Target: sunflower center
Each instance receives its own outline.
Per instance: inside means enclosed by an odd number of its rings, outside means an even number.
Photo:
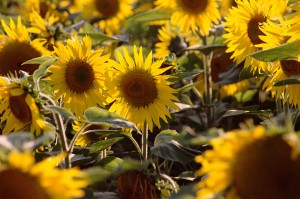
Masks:
[[[197,14],[204,12],[206,9],[208,4],[208,0],[178,0],[178,4],[185,10],[188,12],[192,13]]]
[[[32,198],[37,199],[49,199],[49,198],[45,192],[45,191],[36,178],[26,173],[24,173],[20,171],[12,169],[7,169],[0,172],[0,198],[11,199],[28,199]]]
[[[65,76],[66,83],[69,89],[76,93],[81,94],[89,90],[93,85],[94,79],[95,81],[95,76],[93,68],[87,63],[78,59],[67,64],[67,66]]]
[[[114,16],[118,13],[120,4],[119,0],[95,0],[96,8],[103,16],[104,18],[108,18]]]
[[[233,181],[238,195],[243,199],[266,198],[278,199],[287,198],[300,198],[300,191],[298,188],[300,181],[300,156],[296,159],[291,159],[291,148],[280,136],[273,136],[244,146],[238,153],[233,168]]]
[[[34,74],[32,73],[40,66],[37,64],[28,64],[22,65],[24,62],[37,57],[41,56],[41,53],[39,52],[27,42],[25,42],[13,41],[6,44],[3,47],[0,51],[0,75],[6,75],[10,73],[14,74],[20,70],[22,70],[30,74]]]
[[[187,46],[185,42],[183,42],[181,38],[177,36],[176,37],[171,39],[170,44],[168,47],[169,51],[175,53],[177,57],[180,57],[182,54],[183,56],[184,50]]]
[[[262,26],[263,22],[267,21],[266,20],[266,18],[263,15],[252,17],[248,24],[247,31],[248,36],[250,39],[252,44],[254,45],[262,43],[262,41],[259,37],[260,35],[264,35],[262,31],[261,31],[259,27]]]
[[[40,1],[39,5],[40,9],[40,16],[43,18],[45,18],[47,13],[50,9],[49,10],[49,5],[44,1]]]
[[[158,93],[157,89],[156,84],[152,76],[147,71],[137,70],[129,72],[122,77],[121,82],[121,91],[126,101],[132,106],[137,108],[146,106],[154,102],[154,101],[157,97]]]
[[[24,124],[31,122],[31,112],[29,107],[25,101],[25,98],[27,94],[23,94],[18,96],[13,96],[9,97],[9,106],[13,114],[18,120]]]
[[[282,60],[281,62],[280,60],[281,66],[281,68],[285,74],[289,77],[293,75],[299,75],[300,73],[300,62],[293,60]]]

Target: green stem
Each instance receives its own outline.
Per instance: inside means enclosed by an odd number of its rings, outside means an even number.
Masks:
[[[285,105],[283,106],[285,114],[285,126],[287,127],[288,131],[294,131],[294,128],[292,122],[291,116],[289,112],[289,107],[287,102],[283,104]]]
[[[61,143],[62,151],[68,154],[68,150],[69,148],[68,146],[66,134],[64,125],[63,120],[60,114],[56,113],[54,113],[54,120],[55,118],[59,138]],[[57,106],[54,100],[50,97],[49,96],[42,93],[40,93],[40,96],[48,100],[53,106]],[[71,164],[69,155],[67,155],[65,159],[66,168],[71,168]]]
[[[146,160],[148,159],[148,124],[144,124],[144,128],[142,132],[142,155],[145,161]]]
[[[124,132],[126,133],[121,133],[130,139],[134,145],[138,152],[140,157],[142,158],[143,156],[140,146],[138,144],[131,134],[132,133],[130,133]]]

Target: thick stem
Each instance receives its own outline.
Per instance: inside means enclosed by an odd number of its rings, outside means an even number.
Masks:
[[[82,132],[84,132],[85,129],[91,125],[92,124],[83,124],[79,131],[76,133],[70,143],[69,149],[67,154],[68,154],[69,157],[70,155],[73,151],[75,144],[76,141]]]
[[[294,131],[294,129],[290,113],[289,112],[289,107],[287,102],[283,104],[285,105],[283,106],[285,114],[285,125],[290,133],[291,130],[292,131]]]
[[[146,160],[148,159],[148,124],[144,124],[144,128],[142,132],[142,155],[145,161]]]

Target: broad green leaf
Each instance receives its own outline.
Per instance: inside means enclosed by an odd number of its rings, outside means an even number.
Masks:
[[[87,35],[91,37],[93,39],[98,43],[101,43],[105,41],[127,41],[121,38],[122,37],[113,36],[109,36],[103,33],[97,32],[81,32],[79,33],[78,34],[78,35],[83,36]]]
[[[270,62],[283,60],[290,59],[298,59],[300,40],[296,40],[296,41],[288,43],[266,50],[259,51],[249,55],[251,57],[252,57],[257,60],[266,62]]]
[[[94,124],[108,124],[113,127],[120,128],[131,128],[137,130],[137,127],[131,122],[126,120],[121,116],[115,113],[111,112],[108,111],[108,110],[97,107],[91,107],[87,109],[86,109],[84,113],[85,116],[87,120],[87,122]]]
[[[99,182],[99,181],[103,181],[112,174],[111,171],[108,170],[104,168],[100,167],[96,166],[98,167],[92,167],[88,169],[82,170],[87,174],[88,174],[89,181],[92,183]]]
[[[194,45],[187,48],[186,50],[197,50],[201,52],[205,55],[208,55],[213,51],[217,49],[226,47],[226,45],[224,44],[213,44],[211,45]]]
[[[238,102],[244,103],[249,101],[253,99],[254,95],[257,93],[257,89],[250,89],[252,90],[248,90],[244,92],[239,92],[236,94],[234,96]]]
[[[164,20],[168,20],[170,18],[171,14],[171,12],[167,12],[167,11],[160,9],[152,9],[147,11],[139,13],[138,13],[128,18],[127,20],[129,23],[134,22],[145,22],[149,21]]]
[[[47,58],[44,62],[40,64],[39,68],[33,73],[33,79],[36,84],[38,80],[38,79],[44,75],[45,75],[47,69],[52,65],[59,59],[57,58],[50,57],[52,58]]]
[[[195,157],[199,152],[182,145],[182,144],[175,140],[175,138],[179,135],[176,131],[170,130],[164,130],[157,135],[155,139],[154,146],[150,148],[152,154],[158,156],[167,160],[170,160],[182,163],[184,165],[185,165],[193,161]]]
[[[191,90],[200,83],[198,82],[194,82],[196,83],[193,83],[186,85],[181,88],[177,89],[177,92],[180,93],[185,93]]]
[[[34,58],[27,61],[23,63],[22,64],[22,65],[29,64],[41,64],[45,62],[56,58],[53,57],[48,55],[44,55],[44,56]]]
[[[270,116],[271,111],[269,110],[245,110],[231,109],[233,110],[229,110],[221,117],[229,117],[245,115],[255,115],[260,116],[265,118],[269,118]]]
[[[274,86],[282,86],[292,84],[300,84],[300,79],[295,77],[291,77],[284,80],[281,80],[274,83]]]
[[[51,105],[47,105],[46,108],[54,112],[58,113],[63,116],[63,117],[67,119],[71,119],[76,118],[71,111],[70,111],[65,108]]]
[[[289,0],[287,4],[288,6],[300,0]]]
[[[113,175],[117,176],[127,171],[134,170],[140,170],[138,171],[146,170],[148,166],[149,162],[147,161],[142,161],[142,162],[139,160],[125,158],[122,162],[120,162],[119,166],[114,170]]]
[[[106,169],[112,171],[116,169],[120,166],[121,163],[122,165],[123,160],[120,158],[112,156],[108,156],[100,160],[98,164],[97,165],[101,166],[101,167]]]
[[[251,67],[246,67],[248,68],[243,68],[240,73],[239,76],[239,81],[240,81],[254,77],[264,76],[262,75],[264,75],[263,71],[262,73],[260,73],[256,70],[257,71],[251,71]]]
[[[122,137],[115,137],[117,138],[112,138],[104,140],[99,141],[91,145],[91,147],[90,152],[93,153],[97,153],[111,146],[122,139],[124,138]]]

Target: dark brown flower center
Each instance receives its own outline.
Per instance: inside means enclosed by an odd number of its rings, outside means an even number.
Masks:
[[[48,4],[44,1],[40,1],[39,5],[40,9],[40,15],[43,19],[44,17],[45,19],[47,12],[49,12],[50,8]]]
[[[105,18],[108,18],[114,16],[118,13],[120,5],[118,4],[120,4],[119,0],[95,0],[95,4],[96,8],[101,15]]]
[[[299,75],[300,73],[300,62],[299,62],[295,60],[282,60],[281,62],[280,60],[281,66],[281,68],[285,74],[289,77],[293,75]]]
[[[67,66],[65,76],[66,83],[69,89],[74,92],[80,94],[81,94],[87,91],[91,88],[93,87],[93,83],[95,79],[95,76],[93,68],[87,63],[83,61],[79,60],[75,60],[68,63]]]
[[[20,171],[12,169],[5,169],[7,170],[0,171],[0,198],[7,199],[50,199],[45,192],[45,191],[41,185],[36,178],[26,173],[24,173]]]
[[[206,9],[208,4],[208,0],[177,0],[179,5],[183,7],[182,8],[188,12],[195,14],[198,14],[204,12]]]
[[[9,97],[9,107],[14,116],[21,122],[24,124],[30,123],[32,119],[31,114],[31,112],[29,107],[25,101],[26,95],[28,95],[24,93],[24,94],[17,96],[13,96]]]
[[[25,42],[13,41],[13,42],[6,43],[0,51],[0,75],[6,75],[10,73],[14,74],[19,71],[22,70],[30,74],[34,74],[33,73],[39,66],[40,65],[34,64],[28,64],[22,65],[24,62],[37,57],[41,56],[41,53],[39,52],[27,42]]]
[[[152,76],[147,71],[139,70],[134,70],[136,71],[131,71],[124,75],[123,76],[121,80],[121,90],[124,97],[127,102],[132,106],[137,108],[146,106],[154,102],[154,101],[157,97],[158,93],[157,89],[156,84]]]
[[[262,26],[263,22],[267,21],[266,20],[266,17],[262,16],[264,15],[260,15],[252,18],[251,19],[248,23],[247,32],[248,36],[250,39],[252,44],[254,45],[262,43],[262,41],[259,37],[260,35],[264,35],[262,31],[261,31],[259,27]]]
[[[298,188],[300,181],[300,157],[293,159],[291,157],[291,148],[280,136],[274,136],[272,137],[266,138],[247,145],[242,148],[237,155],[233,168],[233,183],[240,198],[247,199],[267,199],[300,198],[300,189]]]

